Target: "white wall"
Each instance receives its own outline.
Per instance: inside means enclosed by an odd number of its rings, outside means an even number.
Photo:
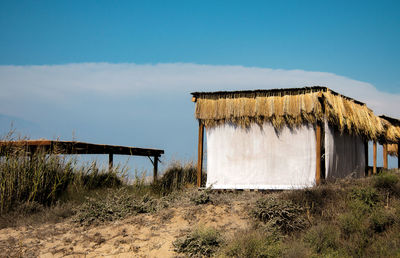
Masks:
[[[343,178],[353,173],[357,177],[363,177],[365,174],[365,168],[366,162],[365,157],[364,140],[360,137],[347,134],[342,134],[326,123],[325,126],[325,150],[326,178]]]
[[[315,148],[316,144],[315,131],[312,126],[305,125],[293,130],[285,128],[278,132],[267,122],[263,127],[253,124],[250,128],[246,129],[227,124],[208,129],[206,133],[207,137],[207,187],[211,187],[217,189],[292,189],[309,187],[315,185],[315,175],[316,165]]]

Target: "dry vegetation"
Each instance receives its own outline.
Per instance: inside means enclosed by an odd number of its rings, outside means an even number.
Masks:
[[[264,91],[244,92],[200,93],[197,96],[195,117],[202,121],[206,127],[212,127],[222,124],[234,124],[243,127],[248,127],[254,123],[261,126],[266,122],[270,122],[277,130],[284,126],[295,127],[307,124],[316,124],[316,122],[324,122],[326,118],[330,124],[334,125],[342,132],[346,131],[353,134],[360,135],[372,140],[375,140],[383,134],[387,139],[396,141],[397,137],[400,136],[400,129],[390,125],[387,121],[379,118],[366,105],[336,93],[326,88],[316,87],[306,88],[283,91],[266,90]]]
[[[398,171],[386,171],[370,178],[345,180],[327,183],[311,189],[275,192],[221,192],[194,189],[195,177],[193,164],[172,163],[157,184],[145,184],[144,179],[138,177],[132,185],[124,184],[123,170],[119,169],[111,172],[99,170],[95,165],[75,168],[75,162],[39,153],[31,164],[21,154],[9,155],[0,159],[1,179],[0,251],[3,256],[55,256],[94,257],[104,254],[119,256],[158,257],[183,256],[252,257],[303,257],[318,256],[341,257],[391,257],[400,256],[400,176]]]

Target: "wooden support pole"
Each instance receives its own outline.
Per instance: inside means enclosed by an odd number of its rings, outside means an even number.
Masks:
[[[113,167],[113,154],[111,153],[109,153],[109,171],[112,171]]]
[[[316,185],[319,185],[321,180],[321,127],[320,123],[317,123],[316,128],[316,174],[315,179],[316,177]]]
[[[375,175],[377,172],[377,143],[375,140],[373,143],[373,174]]]
[[[398,169],[400,169],[400,140],[397,144],[397,150],[398,164]]]
[[[384,144],[383,145],[383,167],[384,169],[388,169],[388,144],[386,143]]]
[[[198,155],[197,174],[197,187],[201,187],[202,172],[203,164],[203,148],[204,130],[204,126],[200,120],[199,123],[199,129],[198,148]]]
[[[157,181],[158,165],[158,161],[159,157],[158,156],[154,156],[154,160],[153,164],[154,162],[153,166],[154,164],[153,171],[153,182],[156,182]]]
[[[369,167],[369,159],[368,155],[369,157],[368,146],[368,140],[365,140],[364,145],[365,161],[365,176],[370,176]]]

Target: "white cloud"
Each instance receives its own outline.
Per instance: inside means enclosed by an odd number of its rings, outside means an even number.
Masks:
[[[186,63],[182,63],[147,65],[126,64],[92,63],[34,66],[0,66],[0,102],[4,103],[0,108],[0,113],[23,116],[24,109],[21,105],[42,102],[60,104],[66,103],[78,96],[89,95],[92,99],[97,96],[114,98],[135,96],[147,93],[164,95],[166,92],[187,93],[194,91],[206,91],[279,88],[311,86],[316,85],[326,86],[340,93],[364,102],[377,114],[386,114],[391,116],[400,117],[400,94],[391,94],[380,91],[370,84],[330,73],[298,70],[281,70],[252,67],[201,65]]]

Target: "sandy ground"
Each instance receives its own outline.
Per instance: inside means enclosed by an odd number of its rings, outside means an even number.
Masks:
[[[176,238],[183,236],[194,228],[200,225],[213,227],[227,234],[232,234],[236,231],[248,227],[249,221],[246,214],[246,205],[244,200],[216,205],[211,204],[199,205],[192,205],[184,207],[167,208],[154,214],[141,214],[129,217],[123,220],[112,222],[98,226],[82,227],[70,221],[54,224],[44,224],[33,227],[8,228],[0,230],[0,256],[20,257],[97,257],[101,256],[114,257],[173,257],[179,255],[174,250],[172,243]]]

